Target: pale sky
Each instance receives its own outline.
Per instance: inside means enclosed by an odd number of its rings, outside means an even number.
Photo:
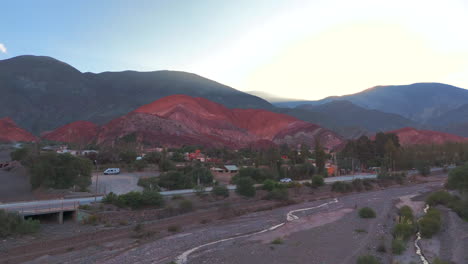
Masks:
[[[165,1],[85,0],[73,3],[55,0],[34,1],[7,1],[3,2],[0,18],[0,59],[26,54],[47,55],[69,63],[82,71],[135,70],[145,71],[166,69],[192,72],[244,91],[262,91],[278,96],[301,99],[319,99],[327,96],[354,93],[376,85],[407,84],[418,82],[442,82],[468,89],[468,0],[393,0],[389,1],[373,0],[280,1],[266,0],[217,1],[211,0],[187,1]]]

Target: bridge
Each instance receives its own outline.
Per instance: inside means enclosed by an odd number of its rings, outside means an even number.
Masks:
[[[98,197],[79,198],[71,199],[62,199],[50,200],[34,201],[0,204],[0,210],[16,212],[24,218],[42,215],[47,215],[56,216],[58,223],[62,224],[64,219],[64,214],[70,215],[76,222],[77,218],[78,209],[80,205],[89,204],[95,201],[102,201],[102,196]]]

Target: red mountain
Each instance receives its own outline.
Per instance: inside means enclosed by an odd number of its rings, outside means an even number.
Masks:
[[[174,95],[163,98],[141,107],[132,112],[105,125],[99,134],[98,143],[106,143],[131,133],[135,133],[140,141],[152,144],[172,145],[197,144],[216,146],[242,147],[251,145],[255,146],[259,145],[264,146],[269,142],[277,144],[285,143],[292,145],[303,143],[314,145],[316,136],[323,145],[329,148],[334,148],[342,143],[341,137],[328,130],[283,114],[278,114],[264,110],[248,109],[229,109],[221,105],[202,98],[197,98],[184,95]]]
[[[15,122],[10,118],[7,117],[5,118],[0,119],[0,142],[32,142],[37,140],[37,138],[33,135],[25,130],[17,126]]]
[[[426,130],[419,130],[409,127],[396,130],[387,132],[388,133],[392,133],[396,134],[399,138],[400,144],[403,145],[431,144],[442,144],[446,142],[460,142],[467,141],[468,139],[466,138],[451,134],[441,132]]]
[[[58,128],[52,131],[43,133],[42,138],[53,141],[72,143],[88,144],[92,142],[92,141],[96,139],[99,131],[99,127],[95,124],[91,122],[87,121],[76,121]]]

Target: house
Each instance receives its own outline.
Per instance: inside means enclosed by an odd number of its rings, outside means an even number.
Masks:
[[[239,170],[237,166],[235,165],[225,165],[224,167],[226,172],[231,173],[237,173]]]
[[[224,172],[224,169],[216,167],[213,167],[209,170],[216,172]]]
[[[199,150],[197,150],[193,153],[188,153],[188,156],[187,154],[186,159],[190,161],[197,160],[201,162],[205,162],[206,160],[206,156]]]

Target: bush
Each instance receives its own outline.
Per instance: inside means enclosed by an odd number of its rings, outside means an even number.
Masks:
[[[146,190],[142,192],[143,193],[134,191],[121,195],[117,195],[112,192],[108,194],[103,198],[103,202],[113,204],[119,207],[131,207],[132,209],[136,209],[140,208],[144,206],[151,206],[160,207],[164,205],[164,200],[162,196],[159,192],[155,191],[148,191]]]
[[[263,183],[265,180],[270,179],[274,179],[275,177],[271,172],[265,169],[255,168],[249,167],[247,168],[241,168],[238,173],[233,178],[233,182],[236,183],[239,179],[244,178],[248,178],[252,179],[255,183]]]
[[[407,241],[413,236],[414,232],[415,232],[414,227],[412,224],[404,223],[399,223],[395,225],[393,229],[393,234],[394,238],[399,239],[406,241]]]
[[[273,244],[277,244],[275,245],[281,244],[285,243],[284,242],[281,238],[277,238],[275,239],[270,243]]]
[[[317,187],[323,186],[325,183],[323,176],[319,175],[314,175],[312,178],[312,186]]]
[[[392,253],[397,255],[401,255],[406,249],[406,242],[400,239],[394,239],[392,242]]]
[[[435,209],[429,209],[425,216],[422,217],[419,222],[419,226],[422,238],[430,238],[438,232],[439,232],[441,225],[441,215],[439,211]]]
[[[357,264],[378,264],[382,263],[375,257],[370,255],[366,255],[358,257],[357,262]]]
[[[433,262],[433,264],[450,264],[450,262],[442,260],[437,257],[436,257]]]
[[[181,172],[177,171],[170,171],[160,175],[159,180],[158,182],[159,186],[166,188],[170,190],[183,189],[192,189],[194,185],[192,175],[186,174],[182,174]]]
[[[91,184],[91,174],[93,165],[89,159],[80,157],[76,157],[69,154],[46,153],[42,153],[32,159],[31,163],[27,165],[31,174],[30,181],[33,189],[43,186],[56,189],[64,189],[72,187],[76,185],[83,191]]]
[[[359,216],[362,218],[374,218],[376,217],[376,213],[375,212],[372,208],[366,207],[359,209]]]
[[[399,209],[400,222],[405,223],[413,223],[414,221],[414,217],[413,212],[410,206],[404,206]]]
[[[468,191],[468,162],[464,165],[456,168],[450,171],[447,184],[449,188],[454,189],[456,189],[463,193],[464,192]]]
[[[269,179],[268,179],[263,182],[263,186],[262,187],[264,190],[271,191],[279,184],[273,180]]]
[[[335,192],[342,192],[340,193],[350,192],[352,191],[352,187],[351,184],[345,182],[339,181],[332,183],[332,185],[331,190]]]
[[[193,210],[193,204],[190,200],[186,200],[184,199],[179,202],[179,207],[180,212],[185,213],[189,212]]]
[[[445,205],[447,206],[453,199],[452,195],[446,191],[437,191],[428,196],[427,200],[426,198],[426,203],[430,205],[430,206],[441,205]]]
[[[171,232],[176,233],[174,232],[179,232],[181,228],[179,228],[181,227],[176,225],[172,225],[168,227],[168,231]]]
[[[368,191],[373,189],[373,184],[372,186],[373,180],[369,179],[364,179],[363,182],[362,182],[365,189],[366,190]]]
[[[363,190],[364,189],[363,182],[361,179],[354,179],[351,184],[352,184],[352,185],[354,189],[355,190],[359,192]]]
[[[149,177],[147,178],[139,178],[137,184],[145,190],[154,191],[160,191],[160,189],[158,183],[158,177]]]
[[[289,199],[289,195],[288,190],[287,188],[275,188],[267,194],[267,199],[277,200],[286,201]]]
[[[416,166],[417,171],[423,176],[427,176],[429,175],[431,171],[430,172],[430,167],[428,162],[420,161]]]
[[[239,179],[236,186],[236,193],[238,193],[240,195],[248,197],[254,197],[256,193],[256,190],[254,186],[254,182],[251,178],[247,177],[243,177]]]
[[[225,198],[229,197],[229,191],[227,187],[225,186],[214,186],[212,190],[212,194],[219,197],[223,197]]]

